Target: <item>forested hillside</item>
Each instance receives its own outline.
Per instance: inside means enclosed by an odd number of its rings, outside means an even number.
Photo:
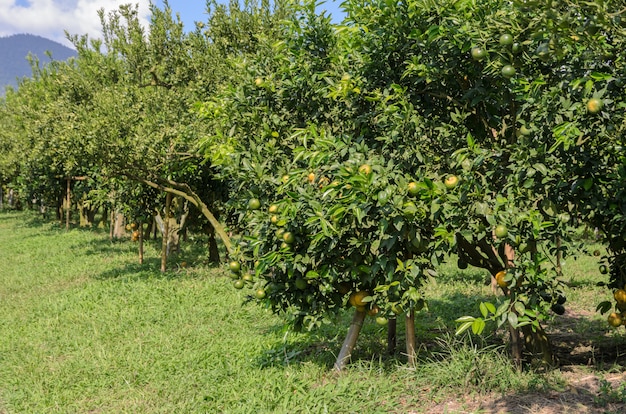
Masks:
[[[30,76],[32,72],[27,57],[29,53],[35,56],[43,63],[50,61],[50,56],[56,60],[64,60],[76,55],[75,51],[54,41],[39,36],[28,34],[19,34],[6,37],[0,37],[0,94],[3,94],[6,85],[10,85],[15,86],[17,83],[16,79],[25,76]]]

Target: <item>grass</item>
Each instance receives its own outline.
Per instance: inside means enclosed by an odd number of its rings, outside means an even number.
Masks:
[[[477,313],[476,300],[492,295],[475,268],[460,272],[452,266],[441,268],[442,277],[426,286],[430,307],[418,315],[417,332],[421,357],[416,369],[407,369],[403,355],[385,355],[385,332],[368,318],[348,369],[338,376],[331,369],[351,317],[343,314],[335,324],[311,333],[294,333],[285,327],[281,318],[254,304],[242,305],[245,292],[233,289],[224,269],[205,266],[196,246],[190,242],[173,262],[172,270],[165,274],[159,273],[158,244],[147,243],[146,264],[137,265],[136,243],[108,241],[108,234],[75,229],[68,232],[29,213],[1,212],[0,221],[0,413],[288,413],[354,413],[424,412],[426,406],[459,393],[518,392],[560,386],[558,370],[548,375],[531,371],[519,373],[512,367],[501,345],[483,342],[479,338],[453,337],[455,317]],[[598,296],[608,291],[595,287],[592,265],[571,264],[579,273],[571,277],[580,282],[570,292],[578,305],[594,310]],[[607,333],[599,315],[593,314],[579,323],[595,326],[598,336]],[[175,265],[184,259],[195,265],[187,268]],[[614,334],[614,341],[623,344],[624,334]],[[404,331],[399,323],[400,341]]]

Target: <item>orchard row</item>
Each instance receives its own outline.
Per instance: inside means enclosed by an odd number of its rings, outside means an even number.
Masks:
[[[250,287],[250,298],[285,316],[297,328],[310,328],[333,320],[333,315],[352,305],[355,316],[336,366],[343,368],[367,312],[383,322],[405,314],[409,336],[416,313],[425,305],[422,286],[444,259],[458,257],[458,267],[474,266],[488,270],[501,294],[497,302],[477,304],[481,317],[459,315],[457,331],[480,333],[492,322],[511,331],[512,357],[520,363],[525,352],[552,364],[551,348],[542,324],[565,311],[560,261],[576,250],[570,241],[574,230],[584,225],[597,228],[609,255],[599,258],[607,274],[607,299],[598,305],[613,327],[624,323],[622,292],[626,281],[626,158],[624,154],[626,31],[621,1],[587,2],[484,1],[479,4],[448,0],[441,2],[343,2],[348,16],[341,26],[315,13],[313,3],[212,6],[207,21],[189,32],[168,11],[153,7],[150,31],[142,28],[134,8],[127,6],[103,18],[104,45],[80,36],[71,37],[79,54],[75,61],[38,68],[1,102],[0,180],[25,198],[61,210],[69,188],[86,217],[92,209],[107,208],[142,224],[158,211],[164,229],[184,227],[192,205],[202,218],[198,224],[221,239],[228,253],[235,288]],[[407,354],[414,361],[415,344],[409,340]]]

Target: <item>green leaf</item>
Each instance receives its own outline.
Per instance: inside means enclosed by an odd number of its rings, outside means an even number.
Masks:
[[[482,333],[486,325],[485,321],[480,318],[476,318],[472,324],[472,331],[473,333],[478,335]]]
[[[371,245],[370,247],[370,251],[373,255],[377,255],[380,244],[380,240],[374,240]]]
[[[320,276],[318,272],[311,270],[307,272],[305,276],[306,279],[316,279]]]
[[[485,303],[483,302],[481,302],[479,306],[480,311],[483,317],[486,318],[488,315],[489,311]]]
[[[470,323],[474,321],[476,318],[472,316],[463,316],[456,319],[455,322],[459,323],[470,322]]]
[[[495,315],[496,313],[496,309],[495,305],[489,302],[485,302],[485,305],[488,311],[493,314]]]
[[[473,321],[471,322],[466,322],[459,326],[456,331],[455,334],[455,335],[459,335],[473,326]]]
[[[600,302],[597,306],[596,311],[600,311],[601,314],[604,314],[611,310],[613,306],[612,302],[608,301],[602,301],[604,302]]]

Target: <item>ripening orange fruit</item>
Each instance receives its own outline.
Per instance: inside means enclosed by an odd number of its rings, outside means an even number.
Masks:
[[[502,270],[495,275],[496,283],[497,281],[498,286],[504,289],[508,287],[508,283],[505,281],[506,273],[507,275],[506,271]]]

